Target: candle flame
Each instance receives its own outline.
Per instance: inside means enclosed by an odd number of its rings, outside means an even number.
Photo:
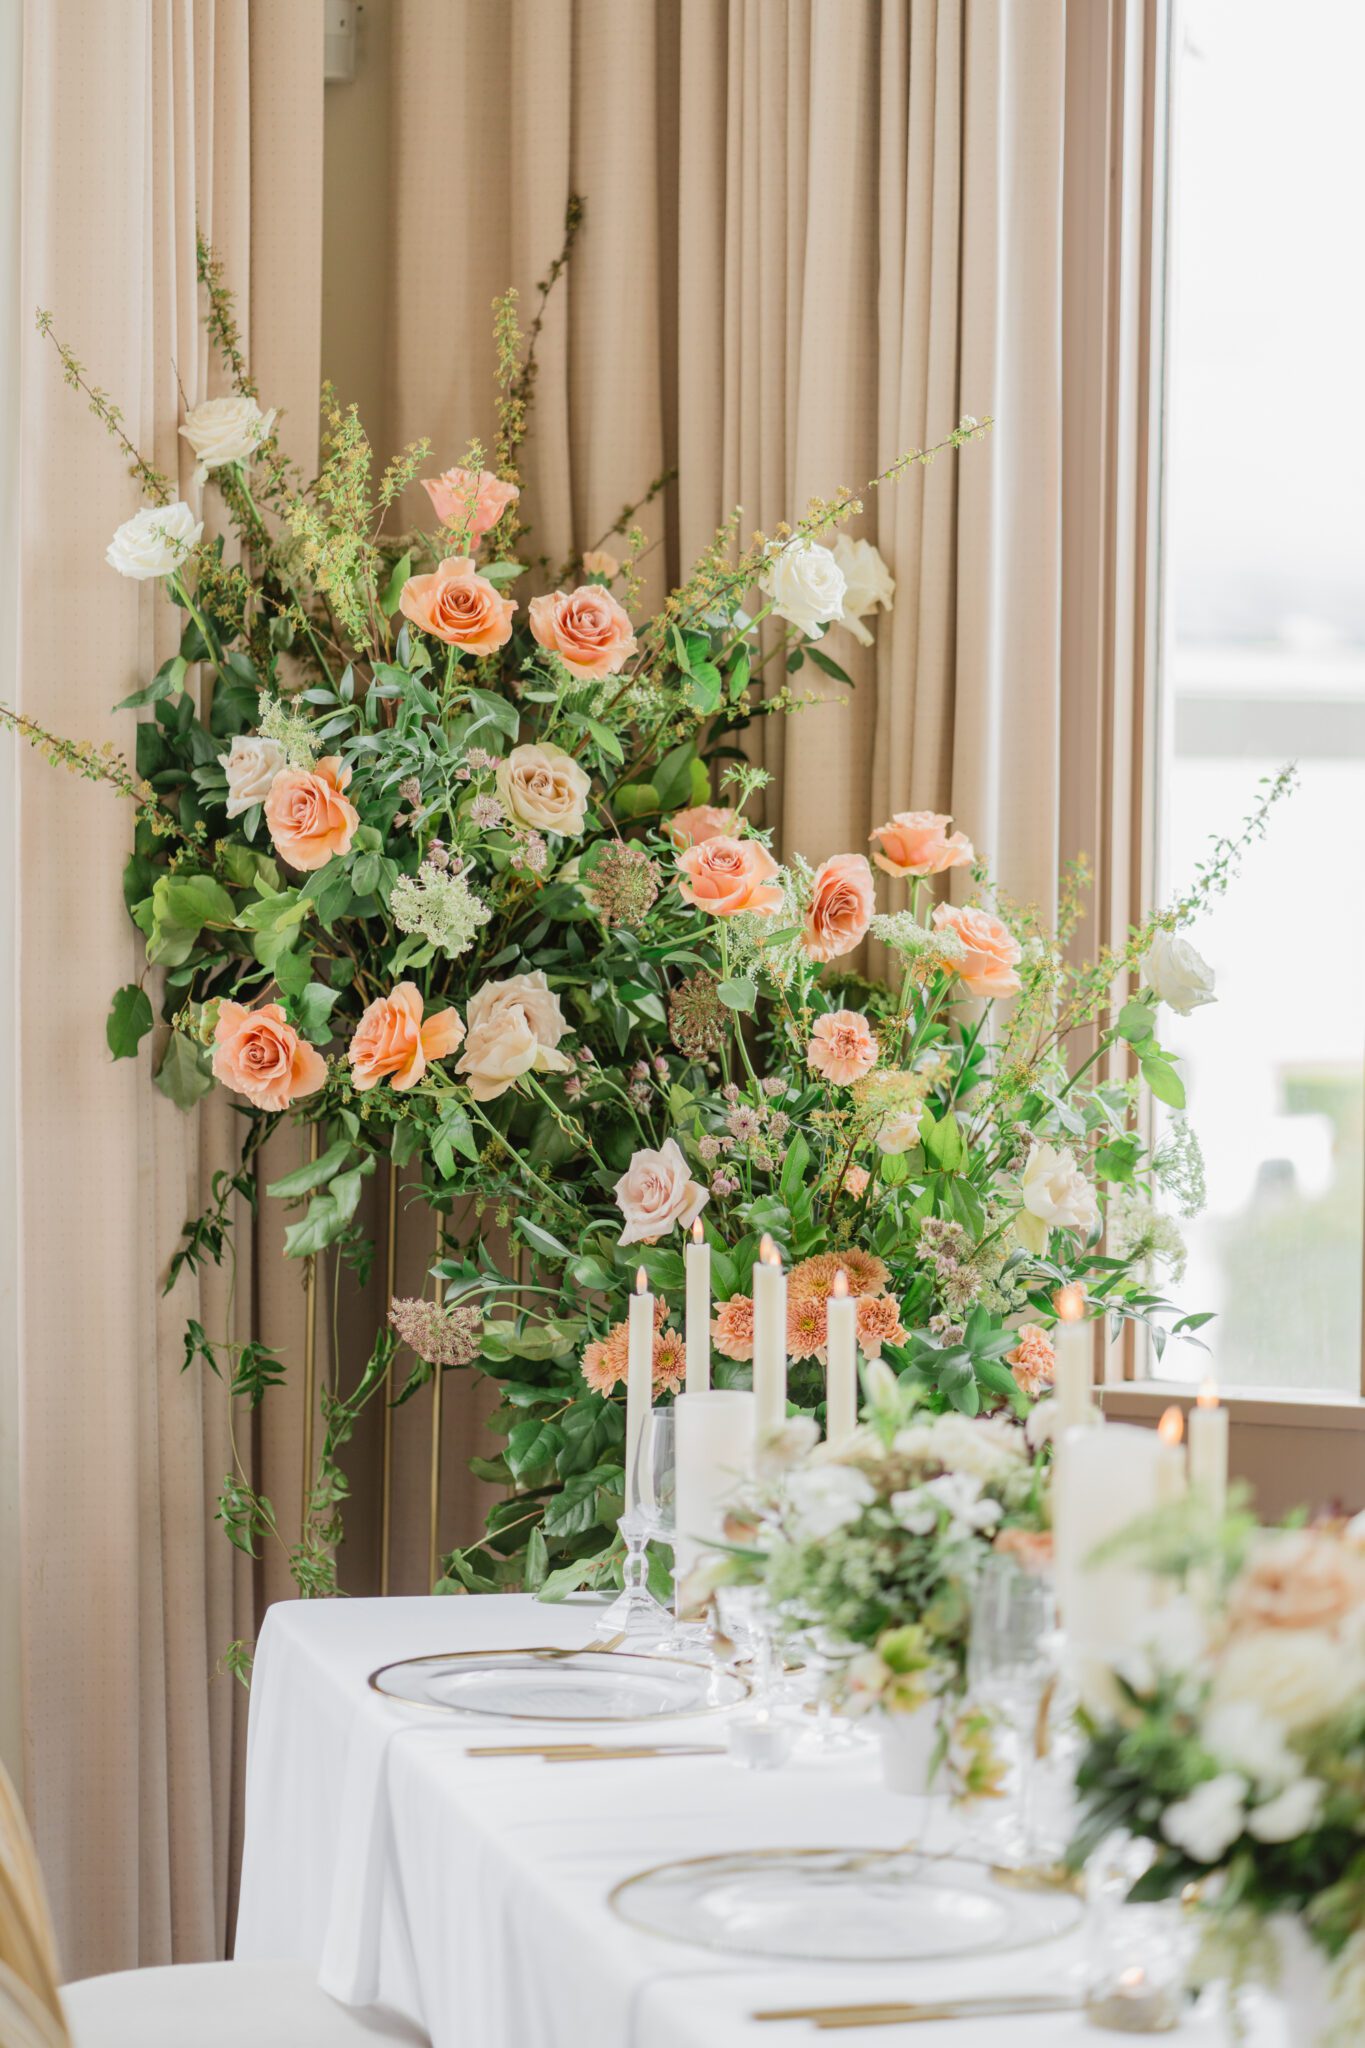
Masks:
[[[834,1298],[842,1299],[847,1298],[849,1291],[849,1285],[846,1274],[843,1269],[838,1269],[835,1274],[831,1291]]]
[[[691,1233],[693,1242],[700,1245],[704,1239],[703,1227],[699,1216],[692,1222]]]
[[[1058,1290],[1054,1297],[1054,1308],[1059,1320],[1066,1322],[1075,1322],[1084,1318],[1086,1303],[1086,1291],[1079,1282],[1073,1282]]]
[[[781,1259],[770,1236],[765,1233],[761,1239],[759,1250],[759,1262],[772,1266],[781,1266]]]
[[[637,1294],[644,1294],[647,1290],[647,1276],[645,1271],[642,1267],[637,1269],[635,1286]]]
[[[1120,1985],[1129,1990],[1135,1990],[1141,1987],[1146,1981],[1145,1971],[1141,1966],[1135,1965],[1122,1971],[1117,1980]]]
[[[1169,1446],[1178,1446],[1183,1439],[1185,1428],[1184,1413],[1178,1405],[1172,1405],[1165,1410],[1158,1425],[1158,1434],[1162,1441]]]
[[[1220,1404],[1216,1382],[1210,1378],[1202,1383],[1197,1399],[1196,1405],[1203,1410],[1216,1409]]]

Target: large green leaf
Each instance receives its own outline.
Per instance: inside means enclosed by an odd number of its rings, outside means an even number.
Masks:
[[[152,1006],[146,993],[138,984],[128,984],[115,992],[106,1022],[106,1040],[115,1059],[134,1056],[141,1041],[153,1027]]]
[[[169,1039],[154,1079],[156,1087],[181,1109],[188,1110],[214,1086],[209,1050],[177,1030]]]
[[[338,1140],[317,1158],[270,1183],[266,1191],[271,1197],[285,1199],[297,1198],[324,1185],[345,1165],[353,1149],[348,1140]]]

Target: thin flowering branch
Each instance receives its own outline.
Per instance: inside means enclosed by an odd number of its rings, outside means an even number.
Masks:
[[[140,484],[145,495],[156,504],[169,505],[177,495],[170,479],[142,456],[126,431],[122,412],[106,391],[87,382],[84,367],[69,346],[54,335],[52,314],[39,309],[35,316],[37,331],[52,342],[60,359],[64,381],[86,397],[90,409],[123,449],[128,459],[130,473]]]

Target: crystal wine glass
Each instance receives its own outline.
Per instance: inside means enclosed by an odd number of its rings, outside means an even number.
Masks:
[[[675,1419],[671,1410],[655,1410],[646,1415],[636,1446],[633,1470],[632,1504],[618,1523],[626,1549],[622,1593],[602,1615],[595,1633],[605,1639],[624,1633],[628,1647],[636,1650],[673,1643],[676,1631],[674,1616],[649,1591],[647,1547],[651,1539],[672,1542],[676,1521]]]
[[[1011,1845],[1023,1862],[1039,1860],[1040,1843],[1035,1807],[1038,1757],[1046,1752],[1046,1725],[1056,1680],[1058,1651],[1053,1590],[1047,1577],[1023,1570],[1010,1557],[994,1556],[984,1566],[974,1591],[967,1661],[968,1692],[980,1704],[995,1711],[1015,1736],[1018,1759],[1017,1802]]]

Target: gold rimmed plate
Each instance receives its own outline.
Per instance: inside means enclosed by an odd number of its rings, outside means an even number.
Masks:
[[[564,1651],[548,1645],[503,1649],[431,1653],[392,1662],[369,1674],[369,1687],[390,1700],[429,1711],[515,1721],[565,1723],[635,1723],[688,1718],[725,1711],[750,1696],[749,1682],[730,1670],[663,1655],[629,1652]]]
[[[1071,1933],[1081,1922],[1083,1903],[1072,1890],[1055,1886],[1020,1887],[1004,1883],[988,1865],[965,1858],[842,1847],[748,1850],[675,1861],[639,1873],[618,1884],[608,1896],[612,1911],[635,1929],[716,1952],[783,1961],[886,1963],[934,1960],[1028,1949]]]

